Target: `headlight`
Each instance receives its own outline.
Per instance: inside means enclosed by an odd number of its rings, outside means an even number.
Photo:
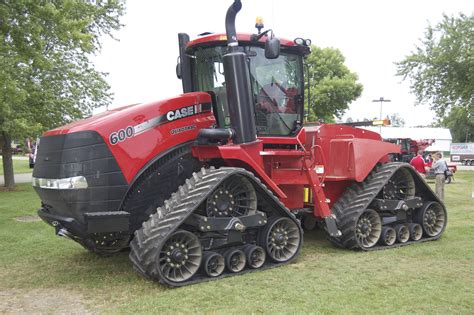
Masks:
[[[75,177],[56,179],[37,178],[33,177],[32,180],[32,186],[47,189],[84,189],[88,187],[87,179],[83,176],[75,176]]]

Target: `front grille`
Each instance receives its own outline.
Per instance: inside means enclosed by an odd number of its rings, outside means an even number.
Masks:
[[[122,199],[127,190],[128,185],[114,157],[101,136],[93,131],[84,131],[70,134],[47,136],[41,138],[36,161],[32,177],[53,179],[83,176],[87,179],[88,189],[64,190],[35,188],[43,203],[49,206],[50,212],[53,214],[71,217],[83,222],[83,213],[90,212],[117,211]]]

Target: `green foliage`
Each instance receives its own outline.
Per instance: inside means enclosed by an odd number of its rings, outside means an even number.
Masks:
[[[310,88],[311,98],[310,111],[308,121],[314,121],[320,119],[331,122],[334,121],[334,117],[340,118],[348,107],[349,103],[357,98],[361,95],[363,88],[362,84],[357,82],[358,78],[356,74],[350,71],[344,64],[345,58],[339,50],[332,48],[320,48],[312,45],[310,55],[306,58],[305,62],[309,67],[309,76],[311,80],[311,84]]]
[[[120,28],[119,18],[124,12],[124,5],[121,0],[95,1],[67,0],[48,1],[26,0],[7,0],[0,2],[0,132],[18,138],[37,135],[44,130],[59,126],[89,114],[94,108],[108,104],[110,100],[109,87],[104,78],[105,74],[95,71],[89,57],[100,49],[99,37],[103,35],[110,35],[112,31]]]
[[[453,138],[453,142],[474,142],[474,116],[472,112],[468,112],[465,108],[461,107],[454,107],[450,112],[448,116],[443,119],[442,125],[448,127],[450,130]]]
[[[458,107],[472,117],[474,110],[474,15],[469,16],[461,13],[456,17],[443,16],[443,20],[434,27],[428,26],[420,45],[409,55],[403,60],[397,63],[398,69],[397,74],[409,79],[411,83],[411,89],[417,99],[418,103],[427,103],[435,110],[439,118],[445,117],[451,109]]]

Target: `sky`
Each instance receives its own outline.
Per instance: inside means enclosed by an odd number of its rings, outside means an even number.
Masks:
[[[435,25],[442,20],[442,14],[457,15],[460,11],[471,15],[474,11],[474,2],[465,0],[411,0],[385,1],[365,0],[351,1],[333,0],[329,1],[277,0],[242,0],[242,9],[237,16],[236,24],[237,32],[254,33],[255,17],[263,16],[265,29],[272,28],[277,37],[292,39],[298,37],[309,38],[318,47],[331,47],[339,49],[346,58],[345,64],[359,76],[359,81],[365,87],[361,97],[351,103],[342,120],[350,117],[354,120],[379,117],[380,103],[371,101],[383,97],[392,101],[383,105],[383,117],[397,113],[405,120],[407,126],[427,125],[435,121],[435,116],[427,104],[415,106],[415,97],[410,93],[409,82],[397,76],[395,63],[411,53],[420,42],[428,25]],[[128,0],[126,14],[122,19],[123,28],[114,34],[115,39],[103,38],[101,53],[93,58],[98,70],[108,73],[107,80],[114,95],[113,103],[109,108],[140,102],[154,101],[182,94],[181,81],[176,77],[175,70],[178,54],[177,33],[182,32],[188,33],[192,39],[202,32],[225,33],[224,22],[226,10],[232,1],[214,0],[184,1]]]

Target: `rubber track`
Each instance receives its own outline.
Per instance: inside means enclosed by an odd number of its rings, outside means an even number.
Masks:
[[[218,169],[203,169],[188,179],[184,185],[180,186],[177,192],[173,193],[170,199],[166,200],[163,206],[158,208],[156,213],[152,214],[149,219],[143,223],[142,227],[135,232],[135,236],[130,245],[131,249],[130,258],[135,270],[146,278],[153,280],[172,287],[181,286],[206,281],[219,279],[225,277],[266,269],[289,263],[295,259],[299,254],[301,247],[293,258],[284,263],[272,263],[268,261],[260,269],[245,269],[238,273],[228,273],[227,269],[221,276],[213,278],[196,274],[190,280],[178,283],[169,281],[160,275],[157,262],[160,251],[166,240],[206,199],[209,194],[222,182],[230,176],[235,175],[242,175],[248,178],[256,188],[259,198],[263,195],[267,202],[271,202],[273,210],[278,211],[280,215],[292,219],[299,227],[301,240],[303,240],[303,232],[299,222],[296,218],[264,184],[251,173],[243,169],[223,167]]]
[[[434,237],[425,237],[417,241],[409,241],[405,243],[396,243],[390,246],[379,245],[369,248],[361,248],[358,244],[355,237],[355,224],[358,218],[370,205],[373,200],[379,193],[388,181],[395,173],[399,168],[407,168],[415,178],[415,185],[425,185],[424,189],[428,192],[429,198],[439,202],[443,205],[425,182],[408,163],[393,162],[375,168],[363,182],[353,184],[335,204],[331,209],[336,216],[337,225],[343,235],[338,238],[329,237],[330,241],[336,245],[344,248],[368,251],[385,249],[404,246],[416,243],[435,240],[439,238],[444,231]],[[421,188],[417,186],[418,191]]]

